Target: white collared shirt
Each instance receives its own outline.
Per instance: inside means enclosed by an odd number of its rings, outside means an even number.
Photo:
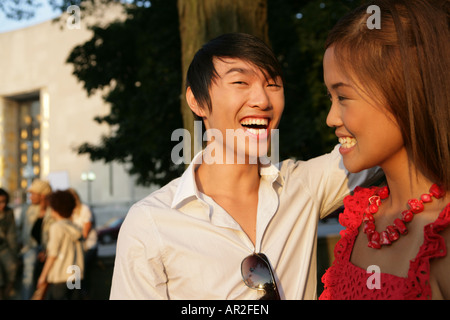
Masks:
[[[260,168],[260,184],[259,188],[255,245],[232,217],[211,198],[199,192],[195,180],[196,161],[201,153],[197,155],[181,177],[174,180],[132,206],[121,228],[118,239],[110,299],[193,299],[198,300],[249,299],[258,299],[262,293],[246,286],[242,279],[240,266],[243,259],[254,252],[262,252],[269,258],[282,299],[316,299],[316,254],[318,221],[342,205],[342,199],[355,187],[380,177],[381,171],[377,168],[364,171],[358,174],[349,174],[344,168],[337,146],[331,153],[306,161],[283,160],[279,170],[274,164]]]

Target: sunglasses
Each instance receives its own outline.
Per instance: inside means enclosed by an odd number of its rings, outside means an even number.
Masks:
[[[280,300],[280,296],[277,287],[268,259],[263,253],[254,253],[247,257],[242,261],[241,266],[241,272],[244,283],[251,289],[262,290],[266,293],[259,300]]]

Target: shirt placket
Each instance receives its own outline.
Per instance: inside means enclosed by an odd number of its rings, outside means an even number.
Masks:
[[[257,220],[256,225],[256,235],[255,252],[263,252],[262,243],[266,234],[267,227],[275,214],[278,208],[279,200],[278,196],[273,186],[276,176],[271,175],[269,176],[262,176],[260,184],[259,192],[258,197]]]
[[[252,242],[248,236],[242,228],[236,221],[233,217],[228,214],[221,206],[214,202],[214,200],[210,198],[205,198],[206,202],[209,206],[209,212],[212,224],[216,226],[233,230],[239,237],[242,241],[243,245],[249,248],[250,251],[254,251],[254,246]]]
[[[249,252],[261,252],[261,245],[265,235],[268,225],[278,209],[279,200],[278,195],[273,186],[273,184],[277,177],[277,174],[262,175],[258,192],[258,198],[255,245],[253,243],[245,232],[237,222],[221,207],[211,198],[205,195],[200,196],[202,203],[209,208],[209,214],[211,221],[211,223],[217,226],[234,230],[238,235],[242,241],[242,242],[249,250]]]

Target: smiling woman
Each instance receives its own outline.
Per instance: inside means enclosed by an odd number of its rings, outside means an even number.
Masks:
[[[364,169],[376,166],[381,166],[396,153],[402,152],[404,142],[397,121],[392,114],[388,111],[371,95],[367,94],[365,90],[361,90],[362,86],[355,77],[351,78],[341,71],[340,65],[336,60],[334,47],[332,46],[326,50],[324,57],[324,80],[329,92],[332,104],[327,119],[327,125],[336,128],[336,135],[339,139],[341,146],[339,150],[343,157],[344,164],[350,172],[358,172]]]
[[[450,67],[449,48],[448,1],[428,1],[424,0],[406,1],[374,0],[370,4],[380,7],[381,28],[368,28],[365,22],[370,18],[365,4],[343,17],[329,34],[323,61],[325,83],[329,91],[332,103],[326,123],[333,128],[341,144],[340,150],[346,169],[353,173],[379,165],[386,176],[386,186],[354,189],[354,194],[344,199],[345,210],[338,219],[346,229],[335,248],[335,261],[322,278],[325,288],[320,299],[450,299],[450,280],[448,273],[450,262],[448,251],[450,244],[450,168],[449,129],[450,123],[450,79],[447,71]],[[365,271],[374,266],[381,278],[375,291],[370,284],[372,273]]]

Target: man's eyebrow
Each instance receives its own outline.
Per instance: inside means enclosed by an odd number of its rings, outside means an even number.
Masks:
[[[231,68],[227,71],[226,71],[224,75],[225,75],[235,72],[241,73],[245,74],[250,73],[250,70],[243,68],[237,67],[233,67],[235,68]]]

